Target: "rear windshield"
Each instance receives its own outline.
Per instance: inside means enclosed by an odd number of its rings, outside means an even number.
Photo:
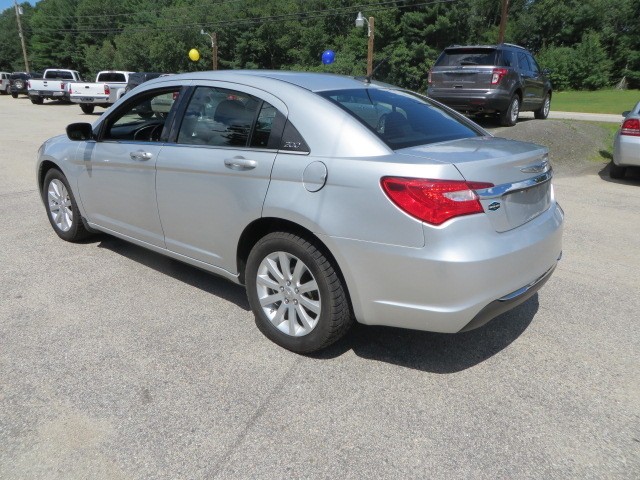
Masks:
[[[480,65],[485,66],[498,65],[497,60],[498,53],[496,49],[480,48],[461,48],[459,49],[448,49],[443,52],[435,63],[435,66],[457,66]]]
[[[326,91],[317,93],[338,105],[352,115],[371,130],[392,149],[397,149],[483,135],[480,131],[473,128],[471,124],[465,122],[432,103],[426,98],[407,91],[371,88],[365,89]]]
[[[99,73],[97,81],[100,82],[110,82],[119,83],[117,82],[125,83],[126,81],[125,74],[121,73],[111,72],[107,72],[103,73]]]
[[[45,75],[46,80],[47,79],[69,79],[73,80],[74,79],[73,74],[69,71],[47,71]]]

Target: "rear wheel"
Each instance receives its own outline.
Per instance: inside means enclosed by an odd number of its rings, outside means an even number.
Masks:
[[[13,90],[11,94],[14,99],[17,98],[18,98],[18,93],[14,91]]]
[[[549,94],[547,94],[544,99],[542,106],[538,109],[534,111],[534,115],[536,119],[546,119],[548,116],[550,109],[550,104],[551,98]]]
[[[615,179],[622,179],[625,175],[626,171],[626,167],[616,165],[613,161],[610,164],[610,178]]]
[[[520,106],[520,99],[518,95],[514,95],[511,100],[508,109],[500,113],[500,124],[503,126],[514,126],[517,122],[519,114]]]
[[[37,105],[43,104],[43,100],[44,101],[42,97],[37,95],[33,95],[29,97],[31,98],[30,99],[33,104],[39,104]]]
[[[82,111],[86,114],[91,114],[93,113],[95,108],[94,105],[86,104],[80,104],[80,107]]]
[[[41,194],[47,210],[48,218],[54,230],[59,237],[67,241],[74,242],[79,241],[91,235],[84,226],[77,204],[65,176],[58,169],[51,169],[46,174]]]
[[[344,286],[332,263],[314,244],[299,236],[286,232],[274,232],[263,237],[253,248],[248,258],[245,277],[248,297],[258,327],[265,336],[280,346],[298,353],[308,353],[322,349],[335,342],[345,334],[353,322]]]

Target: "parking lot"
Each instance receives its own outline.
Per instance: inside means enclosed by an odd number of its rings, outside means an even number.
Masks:
[[[46,138],[63,133],[66,124],[99,118],[82,114],[78,105],[32,105],[26,97],[0,96],[0,195],[3,217],[0,239],[0,479],[281,478],[557,478],[640,479],[640,220],[640,176],[611,182],[603,165],[586,160],[580,166],[561,169],[555,180],[556,195],[566,214],[563,260],[546,286],[526,303],[476,331],[453,335],[357,326],[346,338],[320,355],[306,357],[287,352],[264,338],[255,326],[243,288],[183,264],[102,234],[82,244],[63,243],[52,231],[36,188],[34,165],[37,149]],[[520,138],[535,127],[537,139],[569,126],[556,120],[529,120],[508,129],[490,128],[494,133]]]

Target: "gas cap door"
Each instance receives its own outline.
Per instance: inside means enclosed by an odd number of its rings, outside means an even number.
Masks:
[[[323,188],[326,182],[327,175],[328,173],[326,165],[320,161],[314,161],[307,166],[303,173],[303,184],[306,190],[310,192],[316,192]]]

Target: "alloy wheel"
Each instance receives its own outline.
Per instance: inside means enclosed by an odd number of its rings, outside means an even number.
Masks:
[[[63,182],[58,179],[53,179],[50,183],[47,191],[48,205],[49,212],[54,223],[59,230],[63,232],[66,232],[70,230],[73,224],[73,214],[71,200],[69,193]]]
[[[297,257],[287,252],[277,251],[266,256],[259,265],[256,277],[256,288],[260,305],[264,313],[272,324],[282,332],[290,336],[299,337],[309,334],[316,326],[321,314],[321,304],[320,291],[316,280],[308,267]]]

